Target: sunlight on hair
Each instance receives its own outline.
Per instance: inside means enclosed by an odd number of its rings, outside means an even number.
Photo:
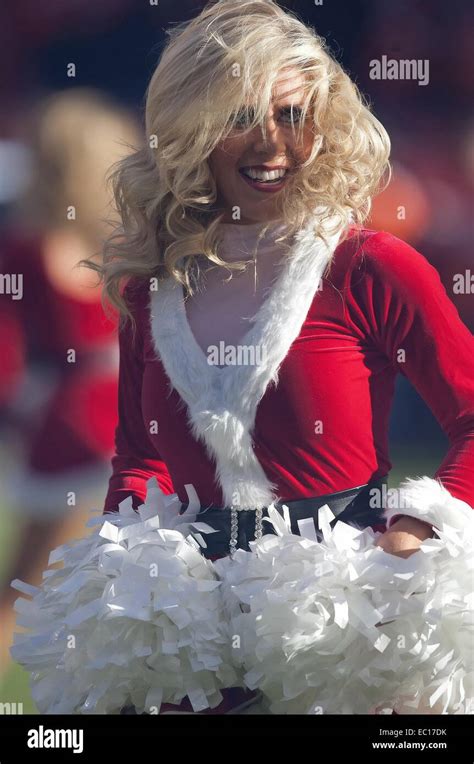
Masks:
[[[218,230],[223,213],[217,206],[217,188],[208,160],[214,149],[235,130],[260,128],[265,139],[265,119],[276,83],[289,68],[303,74],[306,85],[299,123],[289,122],[297,134],[308,118],[312,121],[314,140],[310,155],[277,196],[282,221],[288,225],[290,234],[298,231],[317,206],[347,222],[363,223],[370,210],[371,200],[389,174],[390,141],[384,128],[373,115],[355,85],[327,49],[324,40],[292,14],[269,0],[222,0],[207,6],[195,19],[176,25],[168,31],[169,39],[148,88],[146,104],[146,147],[120,162],[113,175],[116,202],[123,223],[107,243],[101,268],[107,298],[123,312],[129,314],[121,294],[121,282],[132,276],[144,278],[172,276],[183,284],[187,294],[193,294],[192,267],[198,253],[221,266],[223,262],[217,254]],[[242,268],[243,263],[232,263],[233,268]]]

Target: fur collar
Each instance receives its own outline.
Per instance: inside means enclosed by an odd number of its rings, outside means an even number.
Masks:
[[[264,508],[277,499],[276,488],[266,476],[253,450],[252,435],[257,407],[269,384],[277,384],[279,368],[300,331],[344,228],[341,223],[334,234],[334,218],[326,222],[324,240],[314,235],[315,219],[310,219],[309,223],[297,233],[290,252],[285,253],[278,266],[278,274],[250,329],[240,341],[239,345],[259,350],[260,363],[251,365],[228,365],[221,369],[208,363],[208,358],[195,339],[187,319],[182,286],[170,277],[160,282],[158,290],[151,293],[150,304],[151,332],[155,351],[162,363],[170,382],[187,405],[188,421],[194,437],[203,442],[216,467],[216,478],[221,488],[225,505],[245,509]]]

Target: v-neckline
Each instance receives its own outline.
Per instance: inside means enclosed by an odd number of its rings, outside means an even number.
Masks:
[[[194,336],[187,315],[182,285],[170,276],[159,283],[157,291],[150,293],[150,310],[151,333],[156,354],[160,359],[170,384],[187,405],[187,415],[190,429],[195,438],[202,441],[216,466],[216,478],[222,490],[225,506],[237,505],[239,509],[253,509],[267,506],[277,498],[276,488],[266,476],[255,454],[252,435],[258,405],[270,384],[277,385],[280,366],[300,332],[314,298],[321,287],[323,275],[333,255],[345,226],[340,220],[334,230],[335,219],[331,218],[324,223],[325,239],[314,234],[316,219],[310,218],[306,226],[296,234],[290,250],[283,255],[277,266],[277,274],[265,299],[254,316],[255,320],[238,345],[262,346],[263,363],[229,365],[222,368],[208,363],[208,358]]]
[[[252,324],[249,328],[239,340],[229,344],[239,347],[253,345],[254,336],[260,334],[262,319],[268,302],[273,299],[274,293],[279,291],[280,283],[285,278],[287,252],[284,252],[279,259],[275,269],[276,272],[268,289],[268,293],[257,310],[251,317]],[[227,365],[222,368],[214,364],[209,364],[208,357],[196,338],[193,332],[186,309],[184,290],[183,285],[177,283],[177,288],[179,295],[177,306],[182,318],[182,329],[185,341],[193,351],[197,358],[200,357],[205,368],[218,375],[223,376],[235,367],[232,365]]]

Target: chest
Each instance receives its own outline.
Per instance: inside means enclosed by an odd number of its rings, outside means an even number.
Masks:
[[[387,360],[368,339],[355,331],[348,320],[340,294],[326,284],[313,300],[297,334],[283,357],[276,380],[270,380],[259,397],[254,413],[256,430],[261,426],[268,432],[281,427],[282,417],[288,426],[300,432],[309,432],[318,427],[318,422],[353,418],[359,405],[368,410],[372,389],[386,382]],[[156,353],[152,337],[149,333],[145,343],[143,390],[143,407],[145,419],[169,422],[164,428],[169,431],[183,415],[186,402],[173,385]],[[219,357],[224,363],[208,381],[208,408],[216,410],[222,407],[222,391],[230,391],[233,383],[234,396],[230,395],[226,405],[229,410],[235,410],[233,403],[245,398],[245,384],[240,363],[245,360],[245,353],[235,356],[233,366],[231,354],[224,355],[223,350]],[[195,383],[196,391],[203,389],[198,365],[189,385]],[[215,326],[212,341],[222,338],[221,328]],[[241,328],[238,340],[246,341]],[[208,347],[199,350],[204,354]],[[225,376],[220,374],[225,368]]]
[[[249,263],[243,271],[231,271],[221,267],[213,266],[202,270],[199,281],[199,289],[185,301],[186,318],[195,340],[203,352],[209,354],[218,343],[223,343],[227,346],[237,345],[254,325],[256,315],[262,306],[276,278],[279,259],[279,252],[265,252],[265,255]],[[222,367],[225,363],[216,363]]]
[[[276,276],[248,331],[239,340],[241,354],[226,357],[223,364],[209,357],[193,333],[187,313],[182,285],[170,278],[160,282],[158,291],[151,295],[149,333],[151,341],[147,348],[143,389],[146,401],[160,399],[159,406],[168,406],[168,413],[162,412],[169,430],[188,429],[195,441],[202,441],[216,465],[217,474],[221,476],[226,506],[236,503],[242,508],[268,506],[274,493],[254,449],[254,434],[263,405],[271,405],[272,396],[285,396],[286,410],[292,405],[302,407],[298,420],[306,419],[306,427],[311,427],[318,400],[328,389],[342,401],[347,381],[358,381],[365,396],[368,390],[367,379],[370,372],[363,361],[366,350],[357,334],[352,332],[344,320],[339,296],[328,289],[324,300],[324,277],[340,236],[340,230],[315,239],[312,228],[300,232],[291,253],[279,259]],[[159,363],[164,372],[159,383],[152,384],[149,363]],[[299,392],[303,387],[312,407],[305,410],[305,397]],[[174,406],[181,423],[172,423]]]

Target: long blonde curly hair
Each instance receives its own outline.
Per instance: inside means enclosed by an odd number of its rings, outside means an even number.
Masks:
[[[146,101],[146,130],[148,141],[145,147],[122,160],[111,175],[116,203],[122,223],[105,245],[102,265],[90,265],[102,274],[105,297],[123,313],[130,315],[120,287],[131,277],[162,279],[171,276],[184,285],[186,295],[193,294],[196,255],[200,255],[219,266],[242,269],[246,261],[226,263],[218,256],[219,228],[223,211],[216,208],[217,188],[207,160],[214,149],[236,126],[237,115],[250,103],[255,104],[248,131],[260,125],[265,137],[266,117],[271,102],[273,88],[282,70],[290,67],[303,72],[308,85],[298,130],[312,116],[314,139],[311,154],[278,195],[282,221],[288,225],[288,236],[297,231],[316,207],[325,208],[328,215],[361,224],[370,212],[372,197],[380,190],[383,177],[389,174],[390,141],[384,127],[376,119],[354,83],[328,51],[325,41],[293,15],[269,0],[219,0],[208,5],[197,17],[168,30],[169,39],[148,87]]]

